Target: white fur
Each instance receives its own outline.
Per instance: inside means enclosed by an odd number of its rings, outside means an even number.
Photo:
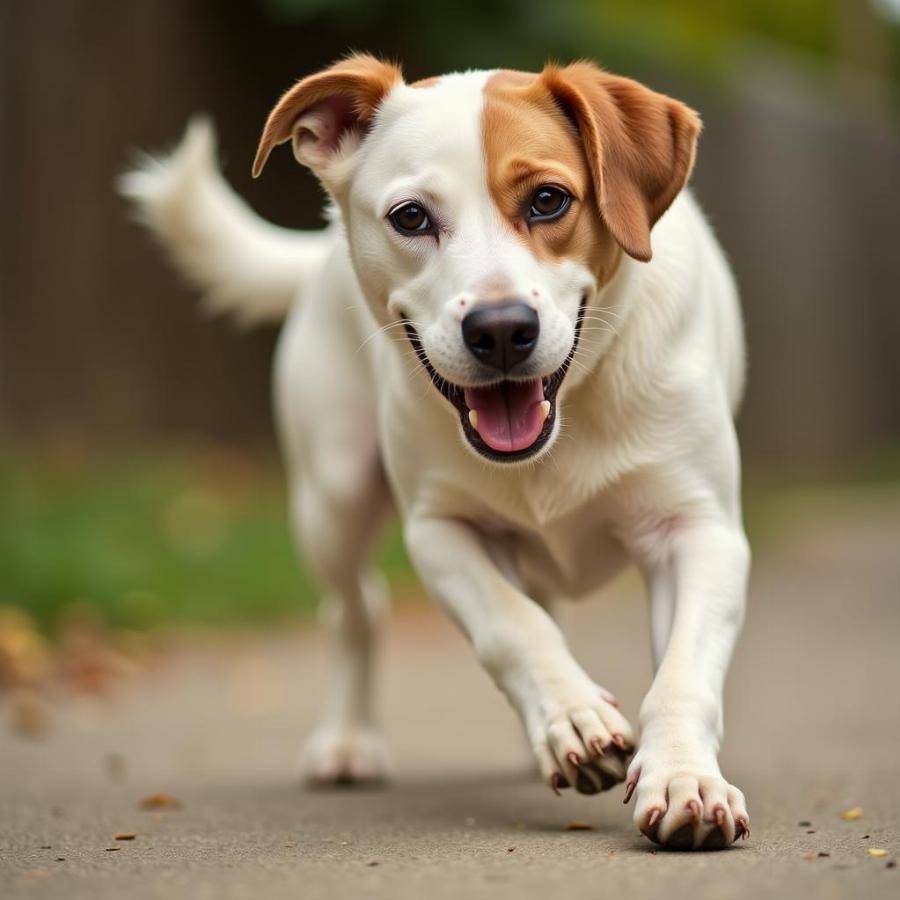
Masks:
[[[365,569],[378,526],[393,502],[399,508],[411,557],[425,585],[464,629],[483,664],[520,714],[545,780],[579,778],[571,753],[613,782],[625,778],[627,755],[609,741],[630,748],[635,736],[608,692],[594,684],[571,655],[548,610],[553,599],[589,595],[630,561],[642,570],[649,588],[657,675],[640,713],[641,745],[627,772],[636,789],[636,824],[665,842],[687,823],[698,847],[713,828],[716,814],[729,841],[748,820],[742,794],[722,779],[716,759],[722,728],[722,684],[742,618],[749,554],[741,522],[738,449],[731,417],[743,392],[743,337],[736,291],[722,252],[692,197],[683,192],[653,230],[653,262],[643,264],[626,257],[610,283],[599,290],[590,271],[575,263],[541,264],[501,226],[487,192],[480,129],[484,72],[444,77],[434,88],[395,87],[382,106],[369,138],[314,166],[342,212],[345,225],[315,237],[286,235],[250,217],[212,171],[207,138],[192,131],[172,160],[129,181],[131,193],[183,267],[246,319],[285,308],[290,283],[301,289],[281,337],[275,372],[276,411],[289,472],[293,517],[304,553],[329,591],[330,622],[339,634],[340,676],[323,724],[310,745],[307,763],[316,777],[379,775],[386,761],[371,707],[371,663],[384,607],[384,592]],[[541,339],[530,366],[541,376],[556,370],[571,346],[580,297],[590,298],[581,345],[559,397],[558,433],[538,459],[519,465],[495,464],[475,455],[462,437],[457,414],[431,384],[396,320],[401,311],[414,321],[436,372],[459,385],[478,384],[479,370],[460,339],[461,300],[476,301],[484,283],[500,281],[535,305],[541,320]],[[442,241],[405,240],[390,229],[384,217],[394,203],[420,197],[441,214]],[[598,760],[591,738],[607,749]]]

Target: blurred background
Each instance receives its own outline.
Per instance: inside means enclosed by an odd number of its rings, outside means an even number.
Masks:
[[[226,176],[257,211],[283,226],[314,227],[320,222],[321,192],[286,152],[275,154],[263,179],[251,181],[250,165],[267,111],[285,87],[353,48],[401,59],[409,80],[468,67],[539,69],[547,59],[587,57],[691,103],[706,120],[693,184],[733,263],[742,291],[750,351],[750,387],[740,422],[751,538],[764,547],[791,496],[861,484],[886,503],[897,503],[900,454],[900,0],[465,0],[453,4],[374,0],[0,0],[0,634],[8,656],[78,622],[81,635],[107,627],[134,636],[156,626],[267,623],[312,609],[316,590],[299,565],[288,533],[270,410],[268,367],[277,331],[265,327],[243,334],[227,321],[208,321],[114,191],[114,181],[136,148],[162,150],[176,142],[190,114],[205,109],[215,119]],[[395,534],[383,555],[401,597],[418,595]]]

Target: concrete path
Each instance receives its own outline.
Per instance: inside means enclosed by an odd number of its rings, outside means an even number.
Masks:
[[[515,719],[450,625],[422,606],[399,610],[385,670],[385,717],[398,768],[394,786],[380,792],[307,792],[292,781],[293,759],[301,734],[313,721],[328,666],[322,645],[310,632],[214,643],[180,653],[164,672],[125,687],[113,702],[68,701],[55,716],[51,733],[37,742],[0,731],[0,895],[4,898],[165,898],[278,900],[282,898],[564,898],[899,897],[900,888],[900,764],[900,495],[882,490],[796,500],[779,518],[779,530],[759,539],[749,619],[728,687],[725,771],[749,796],[753,838],[728,852],[692,855],[658,852],[633,829],[620,789],[597,798],[556,797],[534,781]],[[646,618],[636,582],[626,578],[598,601],[573,611],[573,645],[591,673],[617,693],[632,718],[650,676]],[[178,798],[180,809],[140,810],[140,799],[159,791]],[[863,817],[845,822],[841,813],[862,806]],[[589,823],[593,830],[566,831],[575,820]],[[132,842],[113,839],[121,831],[137,833]]]

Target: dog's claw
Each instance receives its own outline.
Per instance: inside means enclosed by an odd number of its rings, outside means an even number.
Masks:
[[[551,777],[551,788],[557,796],[561,796],[560,791],[569,787],[569,782],[559,773],[554,773]]]
[[[630,801],[636,787],[636,782],[629,782],[626,786],[625,792],[625,796],[623,802],[624,805],[627,805]]]
[[[654,843],[678,850],[723,850],[739,838],[746,838],[749,828],[749,816],[742,791],[727,782],[720,774],[699,769],[696,775],[683,765],[670,769],[654,766],[645,744],[638,752],[639,756],[632,764],[626,789],[626,803],[631,794],[630,786],[634,783],[634,822],[638,830]]]

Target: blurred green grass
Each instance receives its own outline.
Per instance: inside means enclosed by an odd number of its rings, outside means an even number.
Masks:
[[[93,458],[69,451],[53,453],[5,453],[0,459],[0,604],[27,609],[43,630],[53,633],[62,613],[73,604],[91,606],[108,625],[138,628],[188,624],[223,626],[266,623],[314,610],[318,589],[295,551],[288,528],[283,481],[277,461],[262,462],[222,450],[196,450]],[[389,576],[410,571],[396,528],[389,535],[380,554],[380,563]]]

